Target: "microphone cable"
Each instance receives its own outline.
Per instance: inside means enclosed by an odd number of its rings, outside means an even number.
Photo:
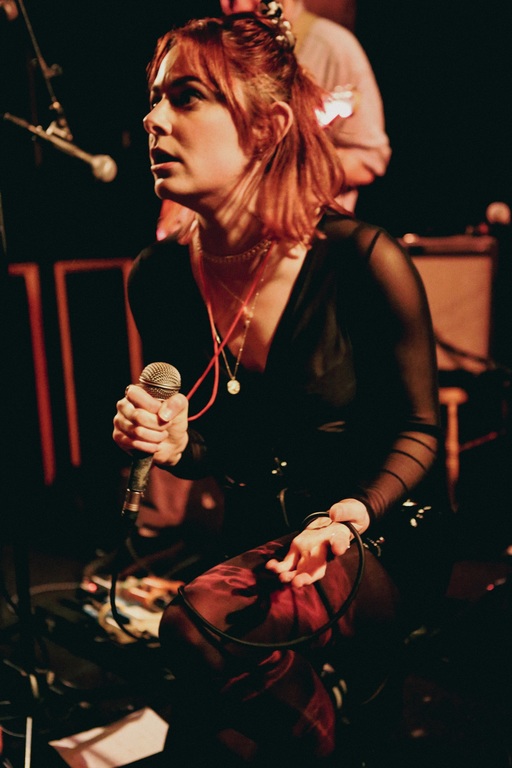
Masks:
[[[185,587],[179,587],[177,599],[181,600],[185,609],[193,621],[219,638],[248,648],[276,650],[293,648],[310,642],[322,635],[330,629],[346,614],[358,591],[363,577],[365,564],[365,554],[363,541],[359,533],[350,522],[343,522],[349,529],[357,546],[359,557],[358,568],[350,592],[338,610],[332,615],[332,609],[321,585],[321,580],[313,584],[319,595],[330,617],[328,621],[311,633],[287,641],[275,642],[260,642],[245,640],[222,630],[211,623],[196,609],[185,594]],[[131,632],[125,625],[116,605],[116,590],[118,578],[118,572],[115,566],[111,573],[110,605],[112,617],[123,633],[138,642],[146,643],[146,639]]]
[[[364,546],[361,536],[351,523],[343,521],[343,524],[347,526],[352,534],[357,546],[359,557],[358,567],[351,590],[341,606],[329,619],[325,624],[310,633],[287,641],[275,642],[261,642],[245,640],[222,630],[211,623],[194,607],[186,595],[184,586],[178,589],[178,595],[190,617],[201,626],[219,638],[248,648],[276,650],[293,648],[312,641],[331,629],[348,610],[354,599],[361,583],[364,572],[365,558]],[[320,581],[312,584],[317,590],[328,613],[332,611]]]

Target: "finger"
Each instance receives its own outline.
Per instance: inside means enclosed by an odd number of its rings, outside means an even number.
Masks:
[[[350,546],[351,540],[351,534],[347,526],[340,524],[334,526],[329,538],[329,544],[331,551],[335,556],[339,556],[345,553]]]
[[[159,442],[164,439],[166,435],[165,426],[160,423],[156,414],[149,413],[143,409],[136,408],[127,401],[114,417],[114,424],[117,429],[134,439],[138,439],[151,442]]]
[[[279,580],[283,583],[291,583],[293,586],[300,587],[311,584],[315,581],[320,580],[325,575],[326,569],[326,557],[324,553],[313,556],[308,555],[301,557],[295,568],[291,567],[284,570],[282,569],[278,570],[271,568],[279,575]],[[276,561],[277,566],[281,566],[284,564]]]
[[[299,573],[293,578],[292,582],[292,586],[299,588],[305,586],[312,584],[316,581],[320,580],[325,576],[326,568],[325,564],[324,566],[317,568],[312,572],[305,572]]]
[[[288,584],[291,583],[296,575],[296,571],[294,570],[290,570],[292,571],[288,571],[281,573],[278,574],[279,581],[284,584]]]
[[[184,394],[177,393],[162,403],[158,411],[158,415],[161,420],[168,423],[171,422],[178,424],[188,421],[188,400]]]
[[[289,551],[286,556],[282,560],[278,560],[274,558],[266,562],[267,569],[271,570],[276,573],[280,574],[291,570],[295,571],[296,566],[298,559],[298,553],[292,552],[294,551]]]
[[[370,525],[370,517],[367,507],[361,501],[354,499],[345,499],[334,504],[329,511],[332,519],[337,522],[351,522],[355,527],[359,533],[363,533]]]
[[[167,437],[167,432],[160,430],[156,430],[137,426],[126,434],[133,440],[134,444],[137,443],[140,445],[133,446],[138,450],[145,450],[144,446],[154,446],[156,450],[161,443],[165,441]]]
[[[153,397],[140,386],[133,384],[126,386],[125,393],[125,400],[127,401],[137,408],[141,408],[153,413],[157,413],[161,406],[161,401]]]
[[[114,439],[122,439],[122,447],[126,448],[129,442],[132,444],[128,447],[138,450],[146,450],[149,444],[159,445],[166,438],[167,434],[164,427],[157,423],[157,417],[153,414],[149,414],[128,404],[123,411],[118,411],[113,421],[114,425]]]

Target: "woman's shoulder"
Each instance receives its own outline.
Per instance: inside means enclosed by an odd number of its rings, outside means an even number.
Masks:
[[[142,249],[134,259],[131,269],[131,281],[146,276],[158,274],[167,277],[179,271],[184,262],[185,258],[188,260],[188,248],[180,244],[173,238],[167,238],[163,240],[156,241]]]
[[[321,220],[319,227],[320,232],[326,237],[329,242],[352,244],[355,251],[364,256],[369,257],[379,241],[392,248],[400,248],[398,241],[394,238],[382,227],[356,218],[351,214],[344,214],[334,211],[328,211]]]
[[[180,244],[172,238],[168,238],[153,243],[144,248],[135,258],[131,266],[128,282],[129,293],[131,301],[135,296],[159,295],[167,293],[171,287],[176,291],[178,284],[184,288],[189,268],[188,248]],[[180,286],[179,293],[183,292]]]
[[[143,248],[134,259],[134,264],[145,264],[149,262],[153,265],[161,262],[170,263],[173,256],[177,256],[187,252],[187,248],[179,243],[174,237],[169,237],[161,240],[157,240]]]

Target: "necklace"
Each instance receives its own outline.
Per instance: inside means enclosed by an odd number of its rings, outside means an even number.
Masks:
[[[241,386],[237,378],[237,375],[245,344],[249,328],[254,315],[257,302],[265,275],[266,263],[263,270],[256,290],[254,296],[249,312],[246,316],[244,322],[244,330],[236,360],[234,370],[230,368],[224,346],[220,347],[223,358],[229,378],[227,385],[227,390],[229,394],[235,395],[240,392]],[[221,344],[220,336],[215,326],[214,326],[217,345]],[[238,299],[243,304],[245,303]]]
[[[240,253],[234,254],[222,255],[212,254],[202,249],[199,237],[199,232],[196,230],[195,234],[199,248],[202,254],[204,261],[217,264],[222,264],[245,261],[255,259],[268,251],[271,241],[267,239],[263,239],[250,248]]]
[[[234,395],[239,393],[241,388],[237,375],[250,324],[252,320],[271,251],[272,241],[267,240],[262,241],[250,250],[253,259],[255,252],[262,256],[262,261],[258,268],[256,276],[250,287],[244,300],[234,295],[241,305],[222,343],[214,322],[211,301],[207,289],[204,272],[204,253],[200,244],[199,235],[196,229],[193,235],[191,245],[197,255],[199,272],[205,296],[207,309],[210,320],[214,344],[214,355],[212,361],[218,358],[219,354],[222,354],[229,378],[227,385],[228,392]],[[234,369],[232,372],[224,349],[237,324],[244,313],[251,298],[253,298],[252,304],[248,314],[245,318],[245,326]],[[214,257],[223,261],[228,257]],[[249,252],[245,252],[237,256],[245,256]],[[265,247],[261,248],[264,242]]]
[[[236,294],[232,291],[228,285],[217,276],[215,274],[214,279],[232,298],[234,298],[242,307],[245,303],[243,299],[242,299]]]

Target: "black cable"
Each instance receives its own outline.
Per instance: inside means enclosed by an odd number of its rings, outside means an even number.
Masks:
[[[122,618],[118,611],[116,603],[116,592],[118,575],[118,571],[114,569],[111,575],[110,600],[110,606],[113,618],[120,629],[128,636],[140,643],[148,643],[147,639],[142,636],[135,635],[123,625]]]
[[[496,361],[491,357],[481,356],[467,350],[458,347],[445,340],[436,332],[435,337],[436,344],[445,351],[455,356],[464,358],[483,365],[488,370],[499,370],[505,372],[508,376],[512,375],[512,370],[503,364]]]
[[[178,588],[178,594],[182,601],[185,608],[194,619],[200,622],[203,627],[220,638],[242,646],[261,649],[288,649],[312,641],[326,632],[345,614],[353,601],[359,588],[364,573],[365,557],[364,546],[360,535],[351,523],[343,522],[350,530],[356,543],[359,554],[359,566],[351,590],[345,601],[335,614],[322,626],[309,634],[287,641],[269,643],[249,641],[233,636],[213,625],[198,612],[185,595],[184,587]]]

